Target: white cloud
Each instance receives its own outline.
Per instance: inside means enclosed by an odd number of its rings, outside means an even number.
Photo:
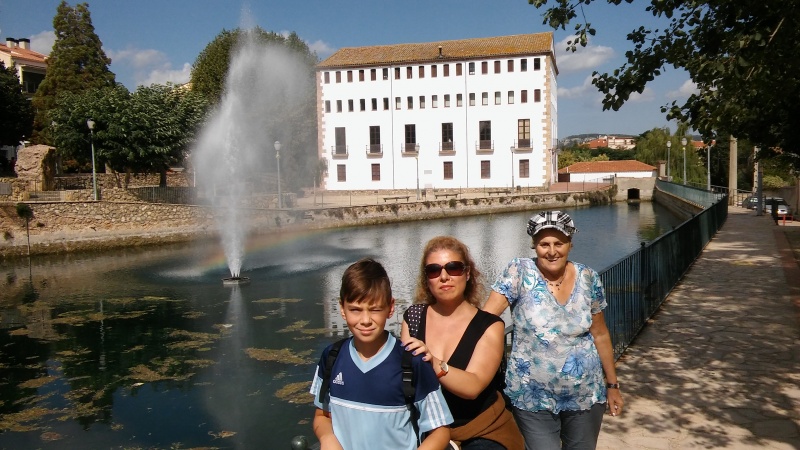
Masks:
[[[136,70],[146,70],[152,67],[161,67],[165,65],[169,65],[168,59],[164,53],[153,49],[129,49],[118,51],[110,50],[107,52],[113,63],[120,63]]]
[[[634,92],[630,95],[626,103],[643,103],[651,101],[656,97],[655,92],[652,88],[646,87],[641,94]]]
[[[174,68],[166,54],[158,50],[152,49],[145,49],[129,48],[122,50],[107,50],[107,54],[112,60],[112,69],[122,78],[127,78],[129,82],[124,82],[132,90],[141,85],[148,86],[154,83],[161,84],[171,83],[176,84],[182,84],[189,81],[191,72],[191,65],[185,62],[181,68]]]
[[[148,86],[155,83],[160,84],[172,83],[177,85],[186,83],[190,80],[191,72],[191,65],[188,63],[184,63],[182,69],[170,70],[172,69],[156,69],[151,71],[143,82],[139,82],[137,78],[137,85],[141,85]]]
[[[592,45],[590,40],[586,47],[576,46],[576,52],[567,51],[567,41],[575,39],[573,36],[566,38],[555,44],[556,60],[558,68],[560,73],[566,73],[597,69],[600,66],[614,57],[614,50],[610,47]]]
[[[557,92],[559,100],[564,99],[575,99],[593,96],[595,97],[599,95],[599,94],[596,88],[592,83],[592,76],[587,76],[581,85],[571,88],[565,88],[559,87]]]
[[[308,44],[310,51],[316,52],[317,56],[321,59],[325,59],[326,58],[334,53],[336,49],[332,48],[329,44],[320,40]]]
[[[31,49],[36,52],[46,55],[50,54],[55,41],[55,35],[54,31],[44,31],[31,36]]]
[[[672,100],[677,99],[682,99],[687,98],[691,95],[699,92],[695,83],[691,79],[687,79],[677,90],[670,91],[665,94],[665,97]]]

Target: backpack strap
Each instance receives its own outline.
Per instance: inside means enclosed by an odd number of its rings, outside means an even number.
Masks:
[[[338,356],[340,350],[343,345],[349,338],[345,338],[333,343],[327,355],[323,369],[322,377],[322,382],[317,400],[324,406],[329,402],[329,392],[333,366]]]
[[[420,445],[419,432],[419,412],[415,404],[415,384],[416,378],[412,363],[413,354],[409,351],[403,349],[402,358],[402,373],[403,389],[406,405],[409,409],[411,416],[411,421],[417,441],[417,445]]]

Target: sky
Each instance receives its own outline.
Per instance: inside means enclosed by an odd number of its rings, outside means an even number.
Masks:
[[[92,21],[118,81],[132,91],[138,86],[154,83],[186,83],[189,79],[192,65],[201,51],[222,31],[257,25],[266,30],[281,33],[296,32],[322,60],[340,48],[488,37],[553,31],[558,69],[558,138],[587,133],[637,135],[657,127],[668,127],[673,134],[678,125],[668,121],[659,108],[674,101],[683,102],[695,89],[686,72],[668,68],[640,94],[634,94],[618,112],[602,110],[601,95],[591,83],[592,72],[612,72],[625,62],[624,53],[632,48],[625,35],[640,26],[655,28],[665,24],[643,10],[648,2],[612,6],[601,0],[583,7],[582,16],[598,30],[587,46],[574,53],[566,51],[566,41],[572,38],[573,23],[565,30],[553,30],[543,23],[543,13],[523,0],[257,0],[249,2],[225,0],[98,0],[89,2]],[[29,38],[34,50],[48,55],[55,39],[52,24],[60,0],[0,0],[0,38]]]

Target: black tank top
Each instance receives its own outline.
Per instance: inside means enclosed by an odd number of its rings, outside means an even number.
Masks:
[[[453,428],[464,425],[491,406],[497,399],[498,386],[501,386],[503,374],[497,373],[493,381],[474,399],[464,399],[450,392],[442,385],[443,394],[454,418]],[[464,370],[466,369],[478,342],[488,328],[496,322],[503,322],[500,317],[482,310],[478,310],[466,329],[455,350],[447,362],[449,366]],[[428,305],[423,305],[420,321],[419,330],[416,337],[425,342],[426,318]],[[408,324],[409,322],[407,316],[410,310],[418,305],[413,305],[404,315]]]

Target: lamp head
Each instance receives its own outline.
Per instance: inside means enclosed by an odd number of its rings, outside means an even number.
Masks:
[[[274,147],[276,151],[280,151],[281,147],[281,143],[279,141],[275,141],[274,146]]]
[[[671,147],[672,143],[671,141],[667,141],[666,144],[666,145],[669,149]]]
[[[88,128],[91,130],[93,130],[95,126],[95,122],[93,119],[89,118],[86,123],[87,123]]]
[[[681,140],[681,144],[684,146],[686,146],[688,141],[686,137],[683,137]]]

